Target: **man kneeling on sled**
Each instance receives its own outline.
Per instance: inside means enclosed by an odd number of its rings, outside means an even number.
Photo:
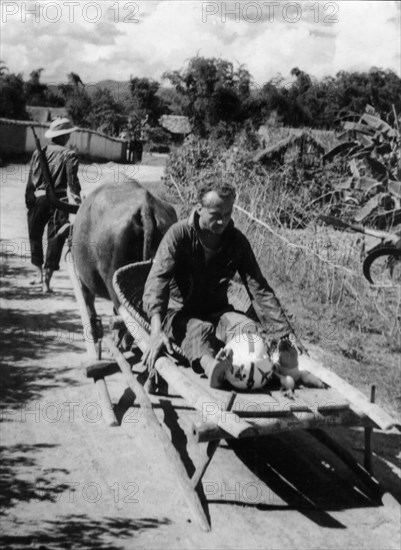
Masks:
[[[232,350],[223,348],[235,335],[254,333],[262,334],[270,347],[277,341],[278,362],[285,368],[297,368],[299,355],[290,340],[292,329],[276,296],[262,274],[248,239],[233,225],[232,214],[237,191],[232,185],[214,180],[203,185],[198,192],[198,203],[188,219],[173,224],[165,235],[159,247],[146,283],[143,299],[144,309],[151,322],[150,345],[143,358],[153,376],[156,359],[165,351],[173,352],[171,342],[178,344],[196,371],[201,366],[208,378],[211,387],[220,387],[224,381],[227,372],[232,366]],[[229,303],[228,290],[230,282],[238,272],[253,301],[260,325],[242,313],[237,312]]]

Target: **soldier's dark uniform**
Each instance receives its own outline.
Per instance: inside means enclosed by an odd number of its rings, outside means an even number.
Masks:
[[[42,241],[45,228],[47,224],[48,243],[44,267],[53,271],[58,270],[63,246],[66,238],[65,234],[58,235],[58,231],[68,222],[68,214],[55,208],[48,200],[45,190],[46,185],[37,151],[35,151],[31,159],[30,168],[25,194],[25,200],[28,211],[28,227],[31,251],[31,261],[34,266],[42,267],[44,259]],[[81,189],[78,177],[78,160],[75,152],[60,145],[52,143],[43,148],[46,157],[54,185],[55,193],[58,199],[68,202],[67,188],[76,204],[80,202],[80,193]]]

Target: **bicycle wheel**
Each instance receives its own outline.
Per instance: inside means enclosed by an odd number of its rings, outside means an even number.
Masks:
[[[365,277],[371,284],[385,286],[394,286],[401,285],[401,249],[390,247],[382,247],[370,253],[363,262],[363,273]]]

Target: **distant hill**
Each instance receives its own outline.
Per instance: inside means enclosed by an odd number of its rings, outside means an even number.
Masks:
[[[130,96],[130,81],[118,81],[107,79],[94,83],[88,82],[84,82],[87,93],[92,98],[98,89],[107,89],[111,91],[116,98],[122,101],[126,98]],[[50,91],[57,92],[58,88],[58,84],[47,84]],[[66,82],[60,83],[61,84],[68,84]]]

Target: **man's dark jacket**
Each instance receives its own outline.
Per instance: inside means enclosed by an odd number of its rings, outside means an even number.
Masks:
[[[280,304],[273,291],[262,274],[249,242],[242,232],[237,229],[231,221],[223,233],[221,247],[216,254],[206,263],[204,250],[197,232],[199,215],[194,210],[188,220],[178,222],[171,226],[165,235],[159,247],[145,287],[143,299],[144,310],[150,319],[156,312],[164,319],[168,310],[185,310],[193,317],[203,318],[210,314],[232,310],[228,300],[228,288],[231,280],[237,272],[245,284],[266,335],[275,339],[293,332]]]
[[[50,143],[43,148],[49,167],[56,195],[60,198],[67,197],[67,187],[76,203],[80,203],[80,196],[81,188],[78,177],[78,159],[75,152],[63,146],[54,143]],[[35,202],[35,191],[45,189],[46,185],[39,158],[38,152],[35,150],[31,159],[29,174],[25,194],[25,199],[26,205],[29,209]]]

